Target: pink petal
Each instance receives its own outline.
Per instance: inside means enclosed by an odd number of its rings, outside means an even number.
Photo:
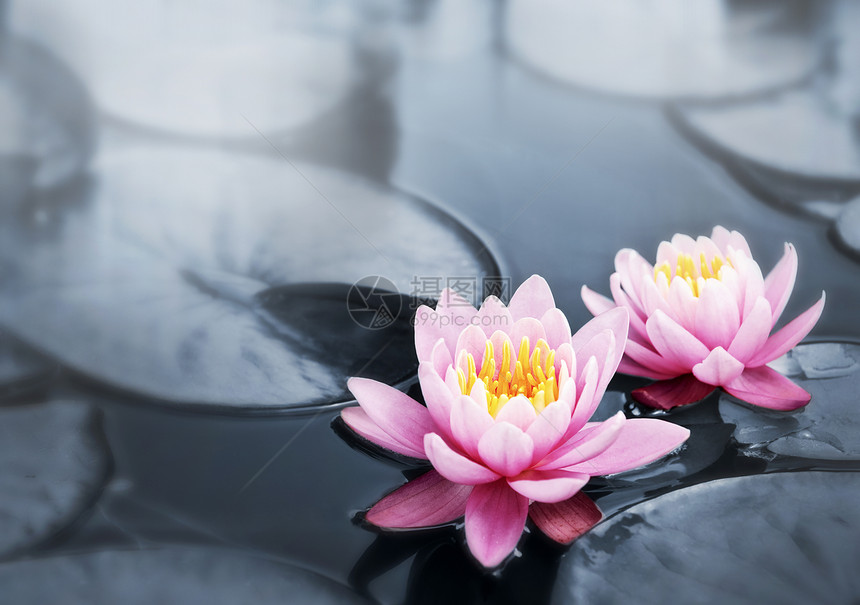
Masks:
[[[397,389],[370,379],[353,377],[349,379],[347,386],[362,408],[372,420],[377,425],[386,433],[402,444],[418,451],[423,451],[424,435],[435,430],[435,425],[427,408]]]
[[[727,251],[730,233],[726,228],[718,225],[713,228],[710,238],[718,247],[724,256]]]
[[[582,463],[598,455],[609,447],[620,435],[626,420],[623,412],[619,412],[608,420],[598,423],[593,427],[582,430],[566,443],[553,451],[543,460],[535,466],[540,470],[551,470],[569,467],[576,464]]]
[[[733,357],[721,347],[717,347],[710,352],[703,362],[696,364],[693,368],[693,375],[699,380],[704,383],[716,386],[722,386],[729,383],[739,376],[744,370],[744,364]]]
[[[589,289],[587,286],[583,285],[581,289],[581,297],[586,307],[592,314],[596,316],[617,306],[614,301],[604,296]]]
[[[668,410],[672,408],[697,402],[705,398],[713,391],[715,387],[701,382],[691,374],[686,374],[669,380],[662,380],[640,388],[633,390],[631,394],[634,400],[646,406],[658,409]]]
[[[767,340],[772,324],[770,303],[764,297],[759,297],[753,307],[751,311],[743,321],[728,350],[733,357],[745,363],[751,359]]]
[[[456,444],[473,459],[479,459],[478,443],[483,434],[490,429],[494,422],[485,405],[481,406],[468,396],[461,396],[454,400],[451,415],[451,430]]]
[[[695,336],[708,348],[722,347],[727,348],[735,336],[740,325],[740,315],[736,300],[723,283],[715,279],[706,279],[701,289],[695,320]]]
[[[596,389],[598,401],[615,372],[624,352],[624,344],[627,340],[629,320],[629,313],[625,308],[619,307],[610,310],[594,318],[588,322],[572,336],[571,343],[578,357],[585,359],[592,355],[597,359],[600,373],[599,382]],[[601,335],[607,330],[613,335],[613,339],[607,340]]]
[[[419,361],[425,361],[430,359],[433,348],[440,339],[444,341],[445,335],[438,321],[432,319],[437,317],[434,310],[425,305],[420,305],[416,312],[414,321],[415,343],[417,356]],[[451,349],[451,345],[446,343],[446,348]]]
[[[691,237],[685,234],[676,233],[671,240],[671,244],[682,253],[689,255],[696,259],[697,255],[697,248],[696,241]]]
[[[765,296],[770,304],[772,312],[772,322],[771,327],[776,324],[789,298],[795,283],[798,261],[796,252],[792,244],[786,242],[784,255],[777,264],[766,277],[764,283]]]
[[[653,372],[670,377],[689,372],[690,368],[685,366],[682,362],[673,358],[666,358],[654,351],[650,346],[645,346],[628,339],[625,348],[625,352],[626,356],[639,365],[647,368]]]
[[[811,398],[810,394],[787,378],[767,366],[748,368],[730,384],[723,387],[728,393],[742,400],[757,406],[783,411],[793,410],[807,404]]]
[[[515,322],[509,333],[513,346],[512,357],[517,357],[519,352],[519,348],[524,337],[529,339],[529,345],[532,350],[539,339],[546,340],[546,334],[543,326],[537,318],[528,317],[519,319]]]
[[[477,311],[468,301],[451,290],[446,288],[440,295],[440,299],[435,310],[423,305],[416,312],[414,324],[416,349],[419,361],[426,361],[439,338],[443,338],[452,356],[455,354],[455,346],[459,335],[463,328],[470,325]]]
[[[453,403],[456,397],[452,393],[433,367],[427,362],[420,362],[418,374],[422,393],[428,410],[435,426],[434,432],[439,432],[446,437],[451,437],[450,421]]]
[[[526,432],[536,419],[537,415],[536,410],[529,400],[523,395],[518,395],[506,403],[497,414],[495,418],[495,422],[507,422]]]
[[[639,308],[644,309],[639,290],[643,273],[649,275],[653,275],[653,267],[633,249],[622,249],[616,254],[615,261],[615,269],[619,276],[621,285],[633,304]]]
[[[594,502],[587,495],[580,491],[570,499],[557,503],[532,503],[529,510],[529,516],[538,528],[551,539],[562,544],[568,544],[589,530],[603,519],[603,514]]]
[[[679,322],[687,331],[691,331],[695,329],[695,321],[697,308],[700,300],[694,296],[691,288],[687,281],[679,276],[674,276],[671,282],[668,297],[668,302],[677,317]]]
[[[763,365],[783,355],[801,341],[810,331],[818,320],[823,310],[825,302],[825,293],[822,291],[822,297],[811,307],[777,332],[768,338],[763,346],[747,364],[749,368]]]
[[[489,296],[483,303],[477,313],[474,320],[474,325],[479,326],[484,332],[487,337],[491,336],[495,331],[499,330],[506,331],[510,329],[514,322],[511,314],[507,307],[495,296]]]
[[[503,476],[511,477],[518,474],[531,464],[534,447],[532,439],[519,428],[506,422],[496,422],[491,428],[484,433],[478,444],[478,450],[482,460],[489,468]]]
[[[565,344],[570,344],[571,340],[571,329],[568,320],[562,311],[556,308],[553,308],[546,312],[540,319],[546,334],[546,340],[550,348],[555,349]]]
[[[743,236],[739,232],[735,231],[730,232],[722,226],[716,226],[712,231],[711,238],[724,254],[727,254],[730,247],[736,250],[743,251],[747,256],[752,257],[748,244]]]
[[[594,396],[599,382],[597,362],[594,357],[590,357],[585,365],[580,376],[582,385],[581,391],[577,383],[576,392],[578,396],[574,406],[569,426],[566,435],[567,439],[578,431],[591,417],[599,404],[599,400]]]
[[[662,241],[658,246],[654,265],[658,267],[664,263],[668,263],[673,269],[677,264],[677,258],[683,252],[670,242]]]
[[[685,367],[690,369],[705,358],[710,350],[694,336],[685,330],[662,311],[658,311],[647,320],[646,327],[651,341],[657,352],[665,358],[675,360]]]
[[[469,396],[476,404],[482,408],[488,409],[487,406],[488,398],[485,383],[481,380],[476,380],[471,389]]]
[[[559,375],[563,363],[565,364],[568,370],[569,375],[572,376],[576,374],[576,356],[572,347],[568,342],[556,348],[555,364],[557,375]]]
[[[440,377],[445,376],[448,367],[453,366],[453,357],[446,344],[444,339],[439,339],[433,347],[430,356],[430,362],[437,373]]]
[[[610,277],[610,289],[617,306],[623,307],[628,310],[630,329],[628,332],[629,337],[637,337],[642,341],[647,340],[647,333],[645,329],[645,315],[643,310],[633,303],[621,287],[620,277],[617,273],[613,273]]]
[[[464,326],[469,325],[472,319],[478,312],[471,303],[452,289],[446,287],[441,293],[436,309],[437,313],[448,316],[452,318],[461,318],[465,321],[459,322],[452,322],[452,326],[458,331]]]
[[[452,450],[437,433],[429,433],[425,439],[424,446],[426,454],[434,468],[445,478],[458,484],[473,485],[493,482],[501,476],[482,465]]]
[[[505,332],[498,330],[491,335],[490,340],[493,346],[495,365],[497,372],[501,372],[506,370],[513,372],[515,359],[518,351],[514,346],[508,334]],[[512,353],[509,362],[508,368],[502,368],[503,353],[506,342]]]
[[[523,283],[513,295],[507,308],[515,321],[526,317],[539,318],[550,309],[556,307],[550,288],[545,279],[538,275],[533,275]]]
[[[449,366],[445,375],[445,385],[454,397],[459,397],[462,393],[459,383],[458,375],[453,366]]]
[[[379,527],[390,528],[414,528],[438,525],[454,521],[465,514],[466,503],[472,487],[451,482],[444,478],[434,469],[405,484],[376,503],[364,516],[367,521]]]
[[[625,356],[619,364],[618,371],[620,373],[648,378],[655,380],[666,380],[674,377],[678,374],[674,372],[661,372],[646,367],[640,364],[629,357]]]
[[[704,236],[700,236],[696,238],[696,256],[694,256],[694,260],[698,261],[700,253],[704,253],[708,263],[711,263],[714,258],[719,256],[723,256],[722,252],[712,239]]]
[[[528,470],[513,478],[508,479],[509,486],[522,495],[532,500],[548,503],[556,503],[570,498],[582,488],[590,479],[589,475],[581,473],[576,473],[560,470],[543,471],[539,470]]]
[[[640,291],[642,297],[643,307],[646,316],[651,316],[659,309],[674,319],[674,311],[669,304],[667,300],[668,294],[668,287],[665,296],[659,289],[657,283],[652,275],[642,275],[640,279],[641,280]],[[662,275],[664,280],[666,275],[659,273],[658,278]]]
[[[688,429],[672,423],[654,419],[629,419],[624,423],[621,433],[611,446],[600,454],[580,464],[569,466],[566,470],[588,473],[592,476],[614,474],[639,467],[658,459],[676,449],[689,437],[690,433]]]
[[[567,431],[571,418],[571,408],[569,403],[563,399],[559,399],[546,407],[528,429],[527,434],[532,438],[534,445],[533,462],[539,461],[563,438]]]
[[[482,565],[489,568],[500,564],[514,549],[524,529],[529,506],[528,499],[512,490],[505,481],[498,481],[494,483],[475,486],[467,501],[465,517],[465,531],[467,543],[471,552]]]
[[[341,416],[344,421],[351,429],[364,438],[382,447],[402,455],[423,459],[427,459],[422,446],[420,450],[404,444],[389,435],[374,423],[363,409],[359,407],[351,407],[341,410]]]
[[[457,368],[466,371],[464,357],[465,353],[471,355],[477,368],[480,369],[483,361],[483,357],[486,347],[487,337],[482,329],[475,325],[470,325],[461,331],[457,340],[454,356]]]
[[[743,310],[740,317],[744,318],[750,313],[756,301],[759,297],[764,296],[764,280],[759,266],[751,257],[739,252],[733,252],[729,254],[729,259],[732,263],[737,273],[742,292],[742,296],[739,300],[739,309]]]

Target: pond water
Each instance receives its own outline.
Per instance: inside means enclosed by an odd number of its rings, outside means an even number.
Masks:
[[[111,21],[89,19],[69,3],[10,3],[4,41],[17,50],[0,62],[14,105],[1,117],[59,144],[33,147],[33,137],[12,137],[0,152],[0,427],[0,517],[11,528],[0,533],[0,592],[19,602],[109,603],[132,594],[141,602],[257,602],[512,603],[664,601],[851,602],[858,600],[860,451],[855,412],[860,378],[860,265],[849,243],[860,238],[849,202],[860,190],[848,153],[858,153],[855,106],[842,104],[831,126],[848,128],[834,148],[817,148],[813,164],[800,166],[807,153],[779,154],[782,140],[723,137],[716,115],[741,124],[750,111],[782,111],[785,94],[813,95],[806,76],[827,73],[819,61],[827,39],[860,30],[831,25],[832,2],[769,11],[759,2],[713,2],[688,19],[709,41],[702,48],[719,79],[692,77],[687,60],[646,81],[616,55],[566,68],[564,36],[541,41],[542,21],[520,22],[526,2],[337,3],[282,5],[261,0],[237,6],[215,2],[198,24],[192,3],[142,16],[139,30],[130,11]],[[608,294],[615,252],[628,246],[653,259],[658,243],[676,233],[708,234],[717,223],[744,233],[765,272],[777,262],[787,240],[797,247],[800,270],[784,317],[794,317],[827,292],[825,313],[804,343],[774,365],[814,395],[807,409],[779,413],[753,408],[717,391],[699,403],[664,413],[641,408],[629,394],[648,381],[616,375],[594,418],[655,416],[691,429],[683,449],[642,469],[591,481],[585,488],[605,520],[569,547],[557,546],[533,528],[520,540],[517,555],[499,571],[485,573],[468,557],[459,525],[411,532],[377,532],[361,521],[361,512],[418,472],[407,460],[389,457],[354,436],[336,418],[351,398],[344,384],[352,374],[380,379],[419,396],[410,321],[418,304],[453,282],[473,301],[496,291],[504,297],[532,273],[542,274],[574,329],[592,317],[580,300],[581,285]],[[280,48],[277,59],[242,74],[235,69],[264,43]],[[198,86],[179,77],[205,58],[231,56],[222,73],[210,61]],[[653,70],[661,49],[634,35],[629,48],[643,48],[641,71]],[[666,32],[679,32],[671,2],[654,3]],[[621,16],[584,2],[582,10],[607,28]],[[788,47],[798,59],[749,60]],[[718,47],[739,39],[743,45],[720,64]],[[168,57],[194,47],[173,73]],[[124,70],[108,60],[120,39]],[[278,111],[277,98],[293,89],[301,91]],[[627,18],[612,40],[637,29]],[[575,46],[599,53],[598,37]],[[292,65],[282,50],[304,48]],[[282,48],[271,38],[297,36]]]

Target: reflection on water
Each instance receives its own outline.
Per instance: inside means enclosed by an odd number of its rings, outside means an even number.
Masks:
[[[520,541],[519,555],[503,569],[486,575],[471,563],[456,527],[417,533],[373,533],[358,522],[360,511],[411,476],[410,464],[342,440],[328,403],[346,400],[345,378],[357,372],[407,387],[415,375],[408,317],[414,278],[476,277],[498,273],[497,254],[512,285],[541,272],[574,327],[591,318],[578,296],[581,284],[605,283],[618,248],[649,249],[675,232],[702,233],[719,223],[745,232],[763,265],[773,265],[785,240],[796,243],[801,263],[788,315],[826,289],[830,303],[813,334],[835,341],[860,340],[858,265],[832,246],[827,230],[837,220],[843,251],[857,238],[857,116],[857,3],[742,0],[616,2],[389,0],[120,2],[23,0],[10,3],[0,61],[0,409],[7,431],[0,505],[19,532],[34,529],[16,551],[37,559],[0,565],[0,593],[18,576],[47,590],[67,590],[61,579],[84,573],[95,592],[135,585],[127,570],[142,568],[183,605],[211,586],[244,602],[247,586],[339,603],[363,593],[382,602],[544,602],[563,597],[585,553],[600,563],[625,541],[558,547],[535,531]],[[808,409],[770,419],[719,396],[661,416],[691,429],[689,444],[668,459],[629,473],[592,481],[585,490],[608,516],[604,527],[626,540],[638,526],[618,514],[634,505],[646,525],[663,525],[660,502],[674,497],[670,517],[722,478],[739,478],[748,497],[766,499],[774,490],[762,473],[822,469],[852,477],[859,471],[851,431],[858,373],[843,374],[798,349],[803,385],[815,396]],[[395,283],[402,311],[386,329],[370,330],[355,318],[352,282],[377,275]],[[717,543],[728,534],[740,553],[750,546],[736,516],[696,515],[704,572],[733,571]],[[648,586],[671,586],[677,575],[632,550],[628,565],[611,571],[619,587],[642,584],[637,572],[648,571]],[[596,417],[652,414],[629,401],[641,380],[617,376]],[[767,565],[809,578],[802,548],[772,550]],[[851,480],[806,484],[822,502],[858,497]],[[834,553],[816,523],[798,516],[809,552]],[[643,99],[684,98],[671,111]],[[293,413],[263,416],[234,411],[288,409]],[[773,577],[759,573],[752,583],[767,587]],[[83,452],[55,460],[50,452]]]

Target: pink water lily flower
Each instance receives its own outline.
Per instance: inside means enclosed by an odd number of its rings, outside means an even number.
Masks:
[[[634,399],[649,406],[664,409],[700,400],[717,387],[748,403],[777,410],[793,410],[809,402],[809,393],[766,365],[787,352],[808,334],[819,318],[825,302],[824,292],[816,304],[771,335],[794,287],[797,268],[797,255],[792,244],[786,244],[783,257],[765,278],[752,256],[747,241],[740,233],[716,226],[710,238],[701,236],[696,239],[680,234],[659,245],[655,265],[651,265],[634,250],[622,249],[615,257],[616,272],[610,276],[611,300],[582,286],[582,299],[595,316],[620,307],[630,313],[630,331],[619,371],[659,381],[633,392]]]
[[[567,319],[557,307],[545,279],[534,275],[516,291],[507,307],[496,297],[487,298],[479,310],[449,289],[443,292],[435,311],[423,305],[416,313],[415,341],[419,362],[419,379],[426,407],[390,386],[359,377],[349,380],[349,387],[360,406],[342,410],[342,419],[357,433],[383,447],[406,456],[429,460],[434,469],[384,498],[367,513],[366,519],[377,526],[394,528],[421,527],[450,522],[465,514],[466,541],[475,558],[487,568],[500,564],[514,550],[531,510],[532,521],[549,536],[564,543],[575,535],[584,500],[575,497],[591,476],[611,474],[644,465],[677,448],[690,435],[688,429],[656,419],[626,419],[621,412],[604,422],[589,422],[620,360],[628,327],[627,310],[614,308],[594,319],[572,336]]]

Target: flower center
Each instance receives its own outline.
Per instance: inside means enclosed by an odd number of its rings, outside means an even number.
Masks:
[[[523,337],[520,343],[519,353],[513,364],[511,344],[506,339],[502,348],[501,362],[497,368],[493,343],[488,340],[486,346],[480,371],[477,370],[474,358],[471,354],[463,352],[459,357],[457,373],[461,393],[468,395],[477,381],[483,381],[487,397],[488,412],[494,417],[510,399],[521,394],[528,398],[538,413],[558,398],[559,391],[554,364],[555,353],[543,339],[539,339],[532,350],[528,337]]]
[[[715,279],[722,280],[722,266],[727,265],[732,266],[731,261],[718,256],[714,257],[709,264],[704,253],[700,253],[698,264],[690,254],[679,254],[674,269],[668,262],[664,262],[654,268],[654,278],[656,282],[662,272],[670,284],[674,276],[679,276],[687,282],[695,297],[699,296],[704,279]]]

